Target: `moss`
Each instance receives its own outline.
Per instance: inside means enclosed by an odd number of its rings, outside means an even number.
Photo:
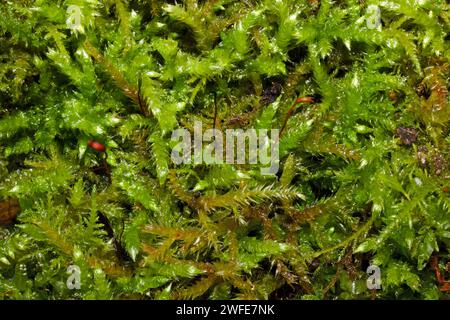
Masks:
[[[449,258],[450,233],[449,162],[450,149],[448,80],[449,76],[449,5],[444,1],[293,1],[197,1],[85,0],[22,0],[0,4],[0,222],[0,297],[4,299],[118,299],[132,297],[146,299],[348,299],[393,298],[448,299],[448,286],[443,269]],[[179,127],[192,128],[199,119],[209,128],[280,128],[280,171],[274,175],[261,175],[259,165],[175,165],[170,159],[172,131]],[[368,290],[366,285],[368,265],[377,265],[381,271],[382,290]],[[77,264],[81,273],[81,289],[71,291],[66,285],[68,266]],[[76,22],[76,10],[81,11],[79,26]],[[379,11],[367,10],[373,4]]]

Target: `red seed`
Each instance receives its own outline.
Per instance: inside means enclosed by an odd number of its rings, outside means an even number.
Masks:
[[[106,149],[106,147],[102,144],[98,142],[93,140],[89,140],[88,142],[88,146],[91,148],[100,152],[104,152]]]
[[[297,104],[302,103],[314,103],[314,98],[312,97],[307,96],[305,97],[301,97],[296,100],[296,102]]]

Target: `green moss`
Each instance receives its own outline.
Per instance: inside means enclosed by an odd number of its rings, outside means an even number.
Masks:
[[[0,299],[120,299],[125,298],[184,299],[305,299],[400,298],[437,299],[450,297],[434,274],[450,260],[450,176],[448,168],[450,149],[448,79],[450,75],[449,54],[449,5],[444,1],[363,1],[349,0],[183,1],[179,4],[138,0],[18,0],[0,5],[0,215],[7,215],[7,198],[18,198],[22,210],[14,221],[0,228]],[[258,165],[174,165],[170,159],[172,130],[180,126],[191,128],[197,119],[211,128],[281,128],[280,173],[263,177]],[[366,288],[367,266],[380,266],[383,290],[371,291]],[[72,291],[66,287],[68,265],[76,264],[81,270],[81,289]],[[83,13],[78,28],[68,29],[66,9],[73,4]],[[380,7],[381,24],[373,29],[368,21],[374,18],[367,9],[371,4]],[[87,147],[93,140],[105,145],[106,153]],[[293,106],[298,97],[313,97],[310,101]]]

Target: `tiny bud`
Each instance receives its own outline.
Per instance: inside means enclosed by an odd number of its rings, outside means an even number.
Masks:
[[[89,140],[88,142],[88,146],[93,149],[100,152],[105,152],[106,148],[104,145],[98,142],[93,140]]]

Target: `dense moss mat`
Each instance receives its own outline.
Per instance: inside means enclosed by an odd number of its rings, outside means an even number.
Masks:
[[[450,259],[450,174],[448,168],[450,150],[448,89],[449,65],[449,5],[443,0],[358,1],[354,0],[179,1],[139,0],[19,0],[0,1],[0,223],[0,297],[4,299],[236,299],[348,299],[357,298],[432,299],[449,298],[444,267]],[[210,128],[283,128],[280,144],[280,171],[274,175],[260,175],[260,165],[174,165],[170,158],[172,130],[181,126],[191,130],[196,119]],[[368,290],[366,270],[370,264],[380,267],[382,289]],[[72,290],[66,285],[69,265],[80,267],[81,286]]]

